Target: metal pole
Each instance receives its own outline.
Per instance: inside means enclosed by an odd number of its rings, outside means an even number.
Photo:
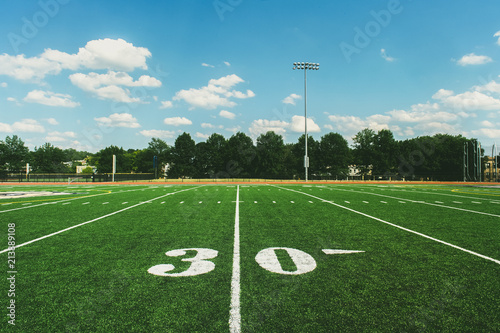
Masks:
[[[113,155],[112,164],[113,162],[112,169],[112,182],[116,181],[115,180],[116,164],[116,155]]]
[[[463,181],[466,182],[466,144],[464,141],[463,161]]]
[[[496,168],[496,155],[494,153],[496,143],[494,143],[492,147],[492,153],[491,158],[492,156],[491,163],[494,163]],[[493,164],[492,164],[491,168],[490,177],[490,181],[495,181],[496,179],[496,171],[494,174],[494,171]]]
[[[495,156],[495,160],[494,158],[495,164],[495,181],[498,181],[498,163],[497,159],[498,155],[498,148],[495,142],[494,147],[495,145],[495,150],[496,152],[494,156]]]
[[[304,158],[305,176],[306,183],[308,180],[309,156],[308,158],[308,145],[307,122],[307,70],[319,70],[319,63],[299,62],[295,62],[293,69],[297,69],[304,70],[304,99],[305,129],[305,154]]]
[[[470,178],[469,160],[469,153],[468,155],[469,150],[468,145],[469,147],[468,143],[469,143],[467,140],[466,145],[467,149],[466,147],[467,154],[466,159],[467,178],[468,181]]]
[[[309,165],[308,154],[308,145],[307,124],[307,73],[307,69],[305,69],[304,72],[304,90],[305,110],[305,156],[304,160],[305,168],[305,180],[307,183],[308,179],[308,169]]]
[[[479,141],[477,146],[478,150],[478,174],[479,182],[483,181],[482,180],[482,172],[481,149],[481,145]]]

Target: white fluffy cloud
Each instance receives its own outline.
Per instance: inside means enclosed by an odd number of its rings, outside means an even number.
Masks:
[[[259,135],[267,133],[269,131],[274,131],[276,134],[283,135],[286,133],[286,128],[290,125],[286,121],[274,120],[258,119],[253,121],[249,129],[250,133],[253,137],[258,137]]]
[[[300,133],[305,131],[305,127],[305,120],[304,122],[305,117],[296,115],[292,117],[292,121],[289,127],[291,131]],[[307,122],[307,127],[308,133],[322,132],[321,131],[321,129],[312,119],[308,117]]]
[[[145,75],[141,76],[136,82],[129,74],[122,72],[118,72],[110,71],[105,74],[100,74],[92,72],[88,74],[76,73],[69,76],[70,79],[73,84],[83,90],[91,93],[102,99],[110,99],[118,102],[131,103],[140,103],[141,99],[137,97],[132,97],[132,94],[129,89],[123,88],[120,86],[131,87],[159,87],[163,84],[155,78]]]
[[[487,137],[491,139],[499,139],[500,137],[500,129],[496,128],[482,128],[480,129],[471,131],[471,134],[480,137],[478,136],[483,136]]]
[[[47,49],[40,57],[60,64],[62,67],[74,70],[81,68],[98,69],[105,69],[125,71],[132,71],[137,68],[147,69],[146,59],[152,56],[150,52],[147,48],[133,46],[132,42],[131,44],[122,39],[114,39],[106,38],[102,39],[89,41],[83,48],[80,48],[78,54],[70,54],[56,50]]]
[[[0,123],[0,132],[10,133],[17,132],[45,133],[43,132],[45,132],[44,126],[40,125],[38,121],[33,119],[23,119],[23,120],[16,122],[15,121],[12,125],[4,123]]]
[[[135,117],[128,113],[113,113],[109,117],[105,117],[93,118],[100,126],[115,127],[136,128],[140,127],[140,125]]]
[[[490,57],[482,55],[477,55],[473,53],[472,53],[465,55],[460,59],[457,62],[460,66],[477,65],[485,64],[493,61]]]
[[[45,120],[47,121],[47,123],[51,125],[57,125],[60,123],[54,118],[49,118]]]
[[[234,74],[217,79],[211,79],[207,85],[199,89],[192,88],[188,90],[182,90],[177,92],[173,100],[183,100],[191,105],[191,109],[197,108],[212,109],[219,107],[233,107],[237,105],[234,101],[230,100],[231,96],[238,99],[250,98],[256,96],[250,89],[245,93],[238,91],[230,90],[233,86],[245,81]]]
[[[187,125],[191,125],[192,123],[192,121],[184,117],[172,117],[170,118],[165,118],[164,120],[164,124],[169,125],[176,126]]]
[[[174,138],[175,134],[175,131],[159,130],[143,130],[139,132],[142,136],[154,138],[152,137],[161,138]]]
[[[221,110],[219,113],[219,117],[220,116],[224,118],[231,119],[235,119],[236,115],[236,114],[233,113],[225,110]]]
[[[500,94],[500,83],[497,82],[493,80],[482,86],[477,86],[473,88],[477,91],[484,92],[495,93]]]
[[[198,132],[196,132],[195,137],[206,140],[207,139],[211,136],[209,134],[205,134]]]
[[[173,103],[170,101],[161,101],[161,104],[160,109],[164,109],[171,108],[173,107]]]
[[[392,62],[396,60],[395,58],[388,56],[388,55],[385,49],[382,48],[380,52],[381,57],[385,60],[389,62]]]
[[[51,61],[44,58],[32,57],[34,58],[26,58],[24,54],[13,56],[6,54],[2,54],[0,57],[0,75],[6,75],[18,80],[27,81],[39,81],[47,75],[56,75],[60,73],[63,68],[61,64],[56,62]]]
[[[241,130],[241,127],[239,126],[235,126],[233,127],[225,128],[226,131],[231,132],[234,134]]]
[[[69,54],[58,50],[46,49],[40,56],[27,58],[24,54],[12,56],[7,54],[0,55],[0,75],[6,75],[22,81],[32,81],[39,82],[44,79],[46,75],[58,75],[63,69],[76,70],[84,68],[91,69],[104,69],[124,71],[132,71],[138,68],[147,70],[146,59],[152,55],[147,48],[137,47],[129,43],[122,39],[107,39],[92,40],[88,42],[85,47],[79,49],[79,52],[75,54]]]
[[[494,36],[494,37],[498,37],[497,44],[500,45],[500,31],[499,31],[495,33]]]
[[[295,105],[297,99],[301,99],[302,97],[300,95],[292,93],[293,94],[291,94],[282,100],[282,103],[287,104]]]
[[[441,89],[435,94],[432,97],[437,100],[439,100],[442,105],[451,108],[455,110],[500,110],[500,100],[482,93],[478,90],[483,89],[479,87],[474,91],[467,91],[461,94],[457,94],[455,95],[453,91]]]
[[[328,119],[332,122],[330,130],[335,130],[347,137],[351,137],[364,128],[370,128],[376,131],[383,129],[389,129],[398,136],[405,137],[417,135],[432,135],[438,133],[472,135],[482,135],[488,138],[500,138],[496,129],[500,124],[496,124],[490,121],[476,121],[479,111],[490,111],[489,116],[494,120],[500,112],[500,99],[496,98],[500,93],[500,85],[495,80],[484,85],[472,87],[469,91],[457,94],[451,90],[439,89],[432,97],[435,101],[412,105],[408,110],[392,110],[385,113],[372,115],[365,118],[353,116],[330,115]],[[481,129],[470,130],[471,126]]]
[[[289,131],[300,133],[305,131],[304,121],[305,117],[296,115],[292,117],[291,122],[276,120],[259,119],[253,121],[249,129],[250,133],[254,138],[269,131],[273,131],[277,134],[281,135],[285,135],[288,129]],[[320,128],[312,119],[308,118],[308,133],[316,132],[320,132],[322,130]]]
[[[65,107],[72,108],[76,107],[80,105],[80,103],[72,101],[72,97],[69,95],[56,93],[49,91],[34,90],[29,92],[23,100],[29,103],[36,103],[45,105],[50,106]]]
[[[57,142],[66,142],[73,138],[76,138],[76,133],[75,133],[71,131],[61,132],[56,131],[52,132],[49,132],[45,139],[48,142],[52,142],[50,143]]]
[[[0,83],[0,87],[5,88],[9,85],[5,82],[1,82],[3,83]]]

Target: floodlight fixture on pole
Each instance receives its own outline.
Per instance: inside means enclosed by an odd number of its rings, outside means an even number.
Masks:
[[[305,154],[304,158],[305,176],[305,180],[307,183],[308,179],[309,158],[308,155],[308,148],[307,141],[308,143],[307,132],[307,74],[307,70],[319,70],[319,63],[301,62],[294,62],[293,65],[294,65],[293,70],[299,69],[300,70],[304,70],[304,92],[305,114]]]

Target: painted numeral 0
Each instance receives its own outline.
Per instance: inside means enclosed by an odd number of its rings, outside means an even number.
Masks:
[[[256,255],[255,259],[258,264],[263,268],[271,272],[279,274],[290,275],[298,275],[307,273],[313,271],[316,267],[316,262],[312,256],[307,253],[297,249],[281,247],[274,247],[262,250]],[[293,261],[296,266],[296,271],[284,271],[278,259],[275,250],[286,250],[288,254]]]

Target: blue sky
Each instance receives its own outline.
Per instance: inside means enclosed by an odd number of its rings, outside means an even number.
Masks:
[[[19,2],[0,0],[0,138],[17,134],[32,149],[47,142],[63,148],[72,148],[94,152],[110,145],[144,149],[152,137],[160,137],[171,145],[179,134],[186,131],[198,142],[218,132],[228,138],[238,130],[254,138],[270,129],[284,136],[286,142],[295,142],[304,129],[304,72],[292,69],[295,61],[320,63],[320,70],[307,72],[308,130],[317,139],[329,132],[338,132],[351,142],[354,135],[363,128],[390,129],[398,140],[442,133],[478,138],[486,147],[500,142],[500,4],[496,1],[427,2],[411,0],[365,1],[340,1],[204,0],[130,2],[116,1],[39,0]]]

